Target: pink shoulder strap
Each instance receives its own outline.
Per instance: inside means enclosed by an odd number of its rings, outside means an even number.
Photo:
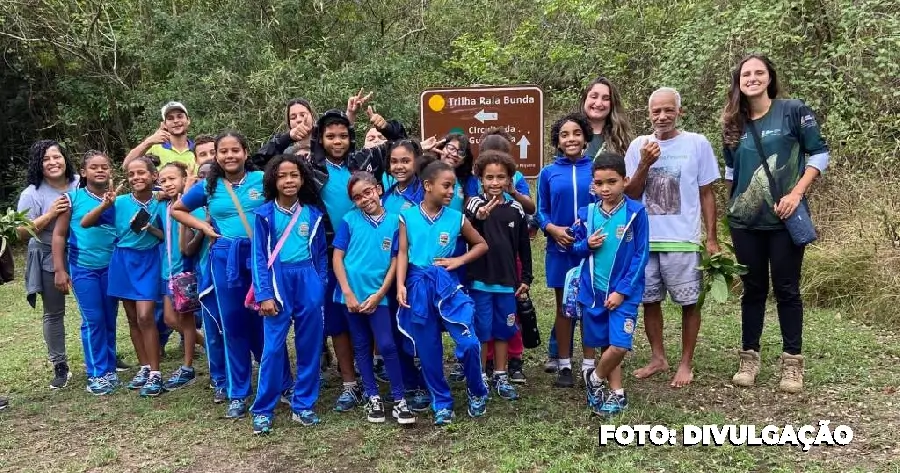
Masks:
[[[282,248],[297,221],[302,210],[302,207],[299,203],[297,209],[294,213],[290,221],[279,239],[268,260],[268,267],[271,268],[278,254]]]

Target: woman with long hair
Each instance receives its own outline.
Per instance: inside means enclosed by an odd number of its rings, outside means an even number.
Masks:
[[[585,115],[591,125],[594,135],[586,151],[586,155],[592,158],[604,151],[609,151],[617,154],[624,155],[631,141],[634,137],[631,128],[621,97],[616,87],[606,77],[598,77],[585,88],[582,93],[579,111]]]
[[[771,61],[763,55],[751,55],[742,59],[732,72],[728,99],[722,116],[726,182],[729,190],[728,219],[737,260],[748,267],[748,273],[742,277],[744,292],[742,298],[742,345],[739,370],[733,377],[734,384],[747,387],[754,385],[760,366],[760,341],[769,287],[769,269],[782,334],[781,379],[779,387],[783,391],[794,393],[802,391],[804,358],[801,354],[803,309],[799,286],[804,247],[795,243],[784,223],[802,206],[806,210],[805,196],[812,184],[828,165],[829,151],[813,112],[800,100],[778,99],[779,89],[777,73]]]

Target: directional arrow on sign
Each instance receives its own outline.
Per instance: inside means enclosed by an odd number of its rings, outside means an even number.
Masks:
[[[531,143],[524,134],[520,140],[519,140],[517,144],[519,147],[520,159],[523,160],[527,159],[527,155],[528,147]]]
[[[483,124],[487,121],[496,121],[498,118],[498,113],[487,113],[483,108],[473,117]]]

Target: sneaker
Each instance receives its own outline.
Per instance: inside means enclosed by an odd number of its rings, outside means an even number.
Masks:
[[[526,384],[527,380],[523,370],[524,361],[520,359],[510,358],[508,363],[508,367],[509,379],[511,383],[518,384]]]
[[[292,400],[294,392],[294,388],[289,388],[281,392],[280,401],[282,403],[290,406],[292,404]]]
[[[397,420],[398,424],[405,425],[414,424],[416,421],[416,416],[409,408],[406,399],[401,399],[400,401],[395,403],[393,409],[392,414],[393,418]]]
[[[488,377],[487,373],[482,373],[482,380],[483,384],[488,392],[488,396],[490,394],[490,390],[492,385],[491,379]]]
[[[364,402],[362,391],[357,384],[351,387],[344,386],[343,391],[338,398],[334,410],[338,412],[347,412],[360,405]]]
[[[760,357],[759,352],[752,350],[742,350],[739,352],[740,360],[739,371],[733,377],[731,382],[737,386],[746,387],[753,386],[760,369]]]
[[[292,420],[301,424],[305,426],[311,426],[316,425],[321,423],[320,419],[314,412],[310,410],[306,410],[299,413],[294,412],[292,415]]]
[[[228,407],[226,411],[225,418],[232,419],[239,419],[244,417],[247,413],[247,405],[245,401],[241,399],[234,399],[230,401],[230,402]]]
[[[374,361],[374,374],[377,381],[381,383],[388,383],[389,381],[386,368],[385,363],[383,359],[379,359]]]
[[[602,405],[596,406],[593,410],[595,414],[609,418],[617,415],[624,411],[627,406],[627,396],[623,394],[617,394],[613,392],[608,395],[605,401]]]
[[[573,376],[571,368],[563,368],[557,371],[557,378],[554,383],[554,386],[560,388],[570,388],[574,387],[574,383]]]
[[[163,383],[160,374],[152,374],[148,377],[147,381],[143,386],[140,391],[140,397],[156,397],[160,395],[163,391]]]
[[[272,428],[272,419],[270,416],[262,415],[255,415],[252,420],[253,432],[254,435],[267,434],[271,432]]]
[[[803,390],[803,379],[804,357],[801,355],[791,355],[787,353],[783,353],[781,357],[781,380],[778,387],[781,391],[794,394],[799,393]]]
[[[556,373],[558,369],[558,359],[554,358],[548,358],[544,364],[544,369],[545,373]]]
[[[3,410],[9,407],[9,403],[8,399],[4,397],[0,397],[0,410]]]
[[[215,388],[214,392],[213,403],[218,404],[224,403],[227,399],[227,393],[224,387],[222,388]]]
[[[486,414],[486,410],[487,396],[475,396],[469,395],[469,400],[468,413],[470,417],[481,417]]]
[[[93,378],[89,378],[86,388],[87,392],[88,392],[96,396],[102,396],[106,395],[111,394],[114,390],[105,377],[95,377]]]
[[[113,389],[119,388],[122,384],[118,376],[115,371],[106,374],[104,377]]]
[[[495,374],[492,380],[492,384],[495,391],[500,398],[507,400],[515,400],[519,398],[516,388],[510,382],[508,374],[504,373],[505,374]]]
[[[599,384],[595,384],[591,379],[594,370],[593,368],[583,372],[586,389],[586,395],[588,407],[592,408],[596,413],[609,396],[609,391],[605,381],[601,381]]]
[[[132,366],[125,362],[124,357],[120,354],[116,354],[116,366],[115,371],[119,372],[123,372],[128,370],[132,368]]]
[[[196,380],[196,370],[192,369],[186,369],[183,367],[179,367],[164,384],[164,389],[167,391],[172,391],[191,384]]]
[[[434,426],[443,426],[450,425],[454,417],[455,417],[454,412],[448,409],[442,409],[435,413],[434,420]]]
[[[455,383],[461,382],[465,380],[465,376],[464,369],[462,363],[457,361],[453,365],[450,373],[448,377],[448,381]]]
[[[133,390],[139,389],[143,387],[146,383],[149,377],[150,373],[149,367],[141,367],[138,372],[127,386],[128,389]]]
[[[429,409],[431,402],[431,398],[425,390],[419,389],[405,391],[405,399],[411,411],[418,413],[423,412]]]
[[[368,422],[373,423],[384,423],[386,418],[383,402],[381,400],[379,396],[371,396],[368,400],[364,407]]]
[[[50,389],[58,389],[65,388],[67,385],[70,378],[71,380],[72,375],[66,362],[61,362],[54,365],[54,376],[50,383]]]

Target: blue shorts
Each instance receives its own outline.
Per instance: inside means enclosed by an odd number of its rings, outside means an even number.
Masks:
[[[326,337],[336,336],[349,333],[349,324],[344,305],[333,301],[335,292],[338,287],[336,277],[329,267],[327,286],[325,291],[324,316],[324,333]]]
[[[610,346],[631,350],[633,345],[633,335],[637,327],[638,305],[626,303],[611,312],[599,304],[596,308],[583,307],[582,336],[584,345],[593,348],[604,348]]]
[[[121,299],[136,301],[160,301],[160,279],[161,267],[158,248],[154,247],[146,250],[139,250],[123,247],[116,247],[113,251],[109,267],[109,282],[108,295]]]
[[[545,269],[547,288],[565,288],[566,272],[580,264],[581,260],[571,253],[547,252],[545,256]]]
[[[494,339],[504,341],[508,340],[514,336],[518,330],[516,323],[516,317],[517,305],[514,293],[500,293],[488,292],[472,289],[470,295],[474,302],[475,307],[474,316],[474,324],[476,335],[481,343],[485,343]]]

